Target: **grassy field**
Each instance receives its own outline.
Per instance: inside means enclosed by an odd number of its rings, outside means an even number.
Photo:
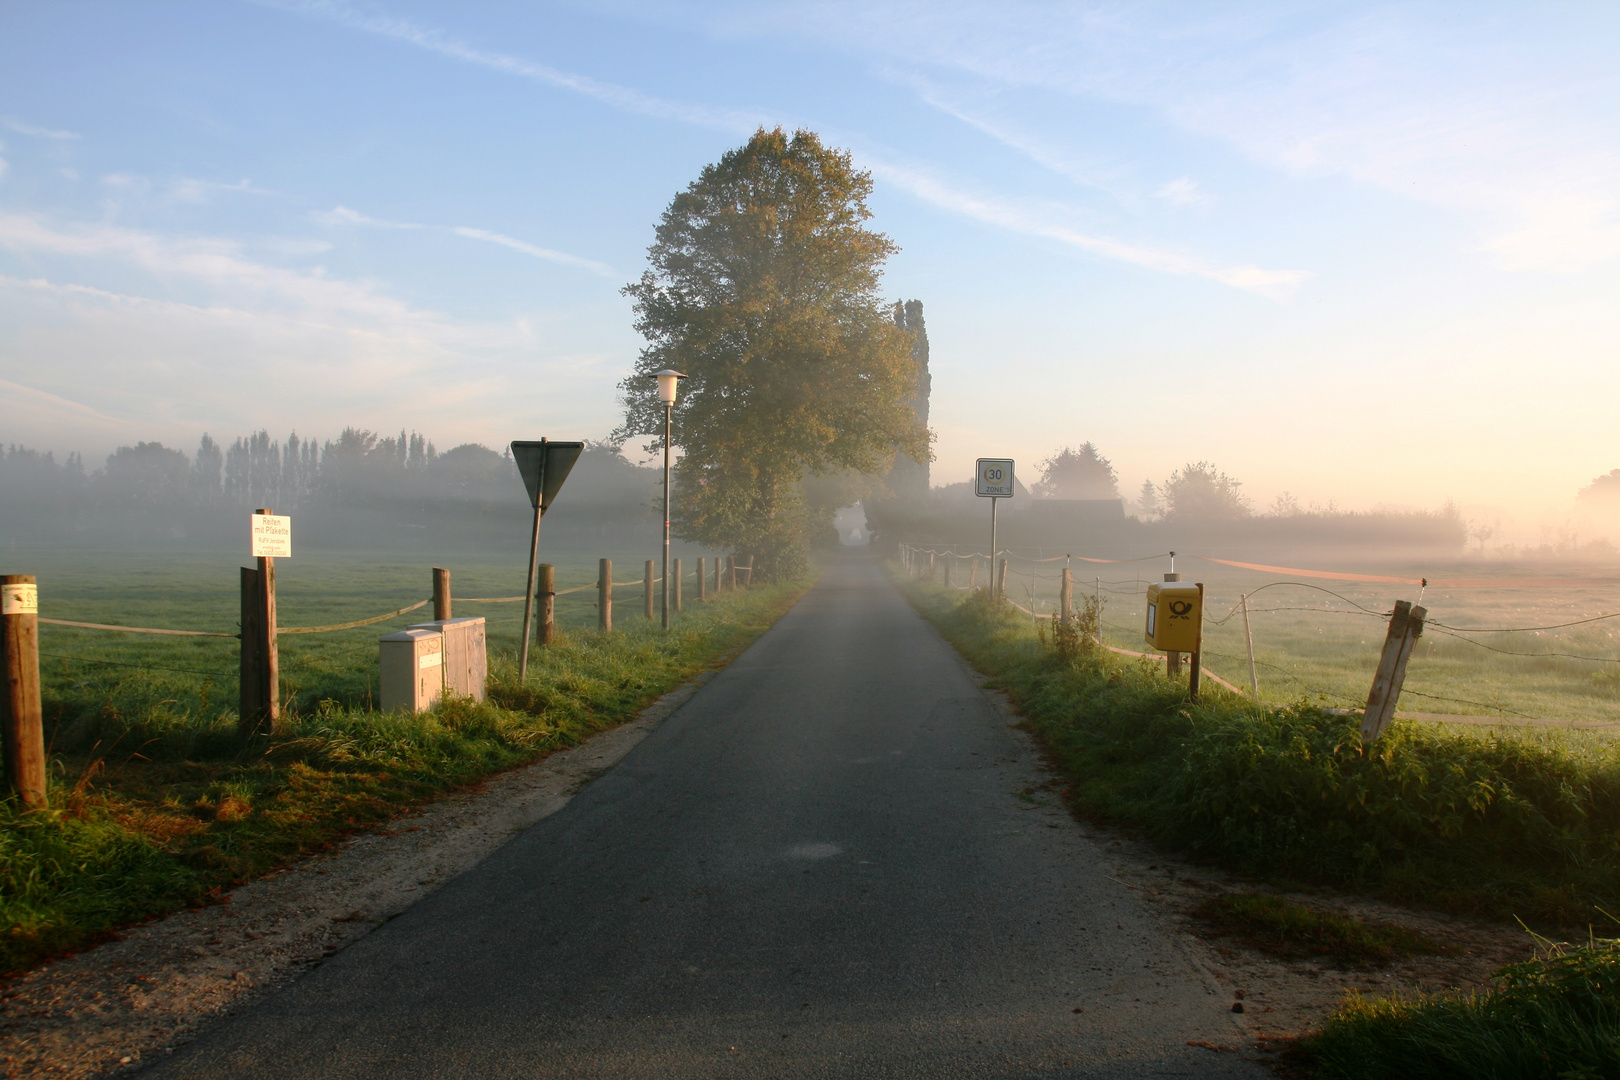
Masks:
[[[489,618],[490,700],[482,705],[459,699],[417,716],[376,712],[377,637],[431,617],[427,609],[370,627],[281,639],[285,718],[276,734],[244,744],[236,737],[236,641],[225,638],[154,637],[42,625],[42,681],[52,785],[50,812],[30,815],[0,802],[0,971],[16,970],[130,924],[210,897],[412,804],[532,759],[634,716],[643,705],[751,642],[803,592],[802,582],[692,600],[667,633],[644,617],[639,585],[617,597],[614,633],[597,632],[593,590],[559,599],[560,641],[533,652],[527,683],[516,681],[516,656],[522,604],[458,604],[456,612]],[[237,613],[235,558],[199,556],[90,557],[78,552],[16,561],[39,576],[42,617],[232,633]],[[364,618],[421,600],[429,593],[430,567],[332,557],[283,562],[277,567],[281,624],[318,625]],[[523,566],[451,561],[457,598],[521,593]],[[594,581],[595,566],[558,566],[558,589]],[[640,577],[638,563],[616,578]]]
[[[1162,665],[1094,649],[1079,658],[1066,658],[1041,640],[1027,615],[936,583],[903,581],[907,595],[975,665],[1009,693],[1072,782],[1067,796],[1079,811],[1138,827],[1166,843],[1275,881],[1332,883],[1369,891],[1393,900],[1565,929],[1602,918],[1599,910],[1620,910],[1620,743],[1605,733],[1542,728],[1492,728],[1398,720],[1373,748],[1361,747],[1357,717],[1332,714],[1306,700],[1269,705],[1212,688],[1198,704],[1187,701],[1186,679],[1167,680]]]
[[[1620,569],[1490,567],[1464,564],[1448,567],[1331,567],[1387,576],[1469,581],[1467,587],[1437,585],[1421,591],[1430,622],[1411,659],[1401,711],[1620,725],[1620,618],[1541,632],[1458,633],[1444,628],[1536,627],[1620,612]],[[1241,688],[1250,682],[1239,596],[1250,594],[1250,620],[1261,701],[1284,702],[1306,699],[1331,707],[1364,706],[1388,620],[1367,612],[1388,613],[1396,599],[1419,601],[1420,586],[1332,581],[1252,571],[1184,558],[1176,562],[1182,581],[1206,584],[1205,666]],[[1141,651],[1145,583],[1162,578],[1168,559],[1118,566],[1072,562],[1077,594],[1094,593],[1105,602],[1102,622],[1108,644]],[[1008,597],[1043,614],[1056,609],[1062,562],[1032,563],[1014,559],[1009,577]]]

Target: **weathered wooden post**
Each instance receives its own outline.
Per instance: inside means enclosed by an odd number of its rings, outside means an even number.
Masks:
[[[678,614],[682,612],[682,579],[683,575],[681,558],[675,557],[672,561],[671,580],[666,583],[666,589],[671,590],[670,594],[672,610]]]
[[[245,738],[274,732],[279,720],[279,667],[274,570],[274,557],[257,556],[257,570],[243,569],[241,580],[241,646],[240,655],[239,734]],[[254,512],[259,515],[273,515],[272,509],[260,508]]]
[[[1060,621],[1065,624],[1070,623],[1072,616],[1073,578],[1071,569],[1066,567],[1062,572],[1059,601],[1060,607]]]
[[[736,555],[728,556],[728,579],[727,588],[731,591],[737,590],[737,572],[738,568]]]
[[[605,632],[612,630],[612,559],[602,558],[599,562],[599,629]]]
[[[935,578],[936,562],[935,552],[931,551],[928,554],[928,566],[926,574],[926,579],[932,582]]]
[[[976,584],[978,568],[978,558],[976,555],[971,557],[970,564],[970,571],[969,592],[976,588]]]
[[[746,572],[743,581],[743,587],[744,591],[750,590],[752,583],[752,572],[754,568],[755,556],[751,555],[749,560],[746,566],[741,568]]]
[[[953,578],[952,572],[954,564],[956,560],[954,556],[950,556],[945,560],[944,567],[943,584],[948,587],[954,587],[952,578]]]
[[[655,561],[650,559],[645,561],[644,572],[644,587],[645,617],[650,620],[654,617],[654,611]]]
[[[1417,639],[1421,634],[1426,616],[1426,609],[1406,601],[1396,601],[1361,726],[1361,734],[1365,745],[1376,741],[1393,718],[1404,681],[1406,666]]]
[[[697,589],[697,599],[701,602],[706,600],[707,596],[706,565],[706,557],[698,557],[696,569]]]
[[[1001,558],[999,566],[999,571],[995,585],[995,597],[999,599],[1005,597],[1006,591],[1006,581],[1008,574],[1008,558]]]
[[[449,569],[434,567],[432,571],[432,590],[434,621],[444,621],[452,618],[451,576]]]
[[[713,581],[714,591],[716,595],[722,593],[722,557],[716,556],[714,560],[714,574]]]
[[[0,575],[0,609],[3,613],[3,624],[0,628],[0,661],[3,665],[6,683],[0,727],[3,738],[4,773],[7,789],[18,796],[25,806],[43,809],[47,804],[47,773],[43,731],[38,642],[38,595],[35,575]]]
[[[536,596],[539,602],[539,643],[547,647],[553,643],[555,635],[555,577],[553,564],[540,564],[538,568],[538,581]]]

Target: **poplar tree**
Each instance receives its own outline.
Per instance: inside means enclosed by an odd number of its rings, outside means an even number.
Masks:
[[[757,578],[775,580],[804,572],[809,534],[830,525],[831,509],[812,510],[804,498],[804,477],[850,471],[881,474],[900,452],[920,462],[931,459],[930,436],[912,406],[918,378],[912,336],[896,324],[878,294],[882,265],[897,248],[885,235],[867,228],[871,175],[854,167],[848,152],[824,146],[815,132],[760,129],[745,145],[727,153],[673,200],[659,222],[644,274],[623,291],[634,300],[635,327],[647,341],[632,374],[620,384],[626,420],[614,438],[663,433],[663,411],[651,373],[667,367],[687,373],[674,409],[674,444],[682,450],[674,481],[673,529],[680,537],[754,558]]]

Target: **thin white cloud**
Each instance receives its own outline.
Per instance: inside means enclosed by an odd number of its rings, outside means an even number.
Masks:
[[[416,310],[369,285],[328,278],[318,269],[305,272],[267,265],[245,257],[236,242],[210,237],[176,239],[122,227],[100,224],[61,230],[29,216],[0,213],[0,248],[37,254],[123,262],[158,275],[183,277],[214,289],[236,290],[291,302],[313,310],[418,324],[441,321],[440,315]]]
[[[261,195],[275,194],[267,189],[259,188],[246,178],[234,183],[182,177],[173,182],[170,192],[170,197],[179,202],[203,202],[213,195],[220,193],[235,193]]]
[[[1176,205],[1195,205],[1208,203],[1213,201],[1211,196],[1204,192],[1196,180],[1186,177],[1181,177],[1160,186],[1154,193],[1156,197]]]
[[[1303,270],[1270,270],[1250,265],[1218,265],[1189,254],[1088,233],[1050,219],[1051,215],[1024,208],[990,197],[964,193],[920,171],[884,164],[872,164],[872,171],[929,203],[983,222],[1026,235],[1046,238],[1098,256],[1165,273],[1200,277],[1277,300],[1288,299],[1313,273]]]
[[[1587,4],[1559,8],[1487,5],[1461,23],[1450,8],[1407,4],[1290,6],[1059,6],[1015,0],[932,5],[924,18],[914,6],[846,0],[766,5],[730,4],[690,12],[720,34],[826,42],[849,52],[878,57],[884,68],[910,67],[949,91],[924,94],[922,99],[986,131],[1049,167],[1061,168],[1068,130],[1060,119],[1028,132],[986,122],[979,106],[1013,91],[1147,108],[1197,137],[1220,140],[1255,161],[1289,173],[1349,178],[1461,217],[1482,237],[1477,248],[1506,269],[1575,270],[1620,256],[1620,144],[1614,122],[1620,75],[1608,43],[1620,28],[1620,7]]]
[[[8,129],[24,135],[62,141],[82,139],[81,134],[71,131],[50,129],[25,123],[10,117],[0,120],[0,124]]]
[[[759,111],[720,109],[657,97],[629,88],[505,54],[480,49],[450,37],[442,31],[400,18],[360,11],[348,5],[327,0],[265,0],[271,6],[396,40],[449,58],[583,95],[619,110],[660,119],[674,120],[746,135],[760,126],[771,126],[778,121]]]
[[[582,268],[605,277],[614,278],[618,276],[612,268],[602,263],[566,253],[540,247],[491,231],[468,227],[456,227],[452,231],[460,236],[500,245],[536,258],[560,264]]]
[[[340,205],[329,211],[315,212],[310,215],[313,220],[320,224],[332,226],[359,226],[392,229],[421,229],[422,225],[412,223],[391,221],[373,218],[347,207]]]

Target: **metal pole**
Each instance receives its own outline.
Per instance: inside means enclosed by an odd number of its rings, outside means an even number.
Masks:
[[[520,668],[520,683],[525,681],[531,634],[531,626],[538,560],[538,547],[543,509],[546,465],[548,454],[545,448],[546,438],[541,438],[542,450],[540,457],[539,480],[536,493],[530,555],[526,580],[524,618],[521,638],[519,664]]]
[[[1241,594],[1240,598],[1246,642],[1252,696],[1258,701],[1258,693],[1257,676],[1252,637],[1250,627],[1248,610],[1246,604],[1246,594]]]
[[[997,546],[997,505],[999,501],[996,497],[991,497],[992,516],[991,531],[991,549],[990,553],[992,570],[995,566],[998,555]],[[999,597],[999,586],[993,582],[992,587],[993,594]]]
[[[663,551],[661,603],[662,609],[662,627],[667,630],[669,626],[670,566],[670,514],[669,509],[670,491],[671,420],[672,402],[666,402],[665,417],[663,496]]]

